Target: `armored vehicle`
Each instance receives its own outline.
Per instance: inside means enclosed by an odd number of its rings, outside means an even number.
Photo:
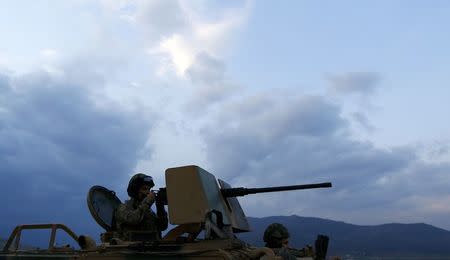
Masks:
[[[132,236],[126,241],[115,236],[116,230],[114,212],[121,202],[113,191],[101,186],[94,186],[88,191],[87,204],[92,216],[105,231],[100,237],[101,242],[97,242],[88,236],[83,235],[79,236],[64,224],[47,224],[21,225],[16,227],[7,241],[0,255],[0,259],[60,258],[65,259],[284,259],[275,255],[272,249],[265,247],[255,247],[238,239],[235,234],[241,232],[250,232],[250,227],[246,217],[236,197],[259,193],[331,187],[331,183],[326,183],[259,188],[233,188],[223,180],[216,180],[215,176],[198,166],[184,166],[167,169],[165,173],[166,187],[159,189],[156,193],[157,203],[162,203],[167,206],[169,214],[169,221],[173,228],[166,233],[162,239],[156,239],[154,233],[142,231],[132,232]],[[27,229],[52,229],[48,249],[20,249],[21,232]],[[309,247],[296,251],[298,259],[325,259],[329,238],[320,234],[315,242],[315,248]],[[69,246],[55,247],[55,238],[57,229],[64,231],[79,245],[80,249],[75,249]]]

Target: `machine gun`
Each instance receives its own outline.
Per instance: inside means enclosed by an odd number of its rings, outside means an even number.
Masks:
[[[306,184],[297,185],[281,186],[258,188],[246,188],[242,187],[234,188],[221,188],[220,191],[224,198],[244,196],[252,194],[264,193],[285,191],[300,190],[308,189],[325,188],[329,188],[333,186],[329,181],[324,183]],[[167,196],[167,189],[164,187],[157,190],[152,190],[155,196],[156,205],[168,205]]]
[[[297,190],[309,189],[322,188],[328,188],[333,186],[330,182],[324,182],[326,183],[306,184],[301,185],[279,186],[274,187],[256,188],[246,188],[242,187],[236,188],[231,188],[221,189],[221,192],[224,197],[232,197],[245,196],[251,194],[265,193],[272,192],[286,191]]]
[[[283,191],[298,190],[320,188],[327,188],[332,186],[330,182],[323,183],[285,186],[258,188],[232,188],[229,184],[222,180],[216,180],[215,176],[203,169],[197,166],[192,165],[167,169],[165,174],[167,187],[160,189],[157,193],[157,200],[162,204],[168,205],[170,220],[170,224],[179,225],[198,223],[204,226],[209,216],[213,216],[215,219],[219,219],[224,223],[219,223],[219,226],[230,226],[233,233],[250,231],[247,219],[236,197],[252,194]],[[210,212],[216,212],[213,214],[207,214]],[[222,215],[214,217],[218,214]]]

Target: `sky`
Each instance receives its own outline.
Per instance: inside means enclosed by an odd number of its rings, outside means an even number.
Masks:
[[[80,234],[101,231],[89,214],[86,204],[86,194],[91,186],[102,185],[115,191],[121,200],[125,200],[128,180],[137,171],[154,176],[157,187],[164,187],[164,172],[167,168],[185,165],[198,165],[235,186],[258,187],[332,181],[334,188],[248,196],[240,200],[247,215],[257,217],[280,215],[313,216],[364,225],[423,222],[450,230],[450,124],[445,115],[450,111],[449,36],[448,30],[450,5],[449,1],[380,1],[372,2],[350,1],[319,2],[309,1],[221,1],[129,0],[9,1],[0,2],[0,195],[2,199],[0,237],[7,237],[16,224],[52,222],[65,223]]]

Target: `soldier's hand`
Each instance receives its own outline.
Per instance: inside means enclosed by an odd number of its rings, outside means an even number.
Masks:
[[[155,202],[155,195],[154,193],[150,191],[150,193],[149,191],[143,201],[143,203],[145,203],[150,206]]]

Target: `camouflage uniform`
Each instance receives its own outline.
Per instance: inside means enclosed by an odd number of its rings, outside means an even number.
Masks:
[[[287,247],[282,247],[280,248],[271,248],[274,252],[276,256],[278,256],[282,257],[283,260],[296,260],[297,258],[294,254],[293,255]]]

